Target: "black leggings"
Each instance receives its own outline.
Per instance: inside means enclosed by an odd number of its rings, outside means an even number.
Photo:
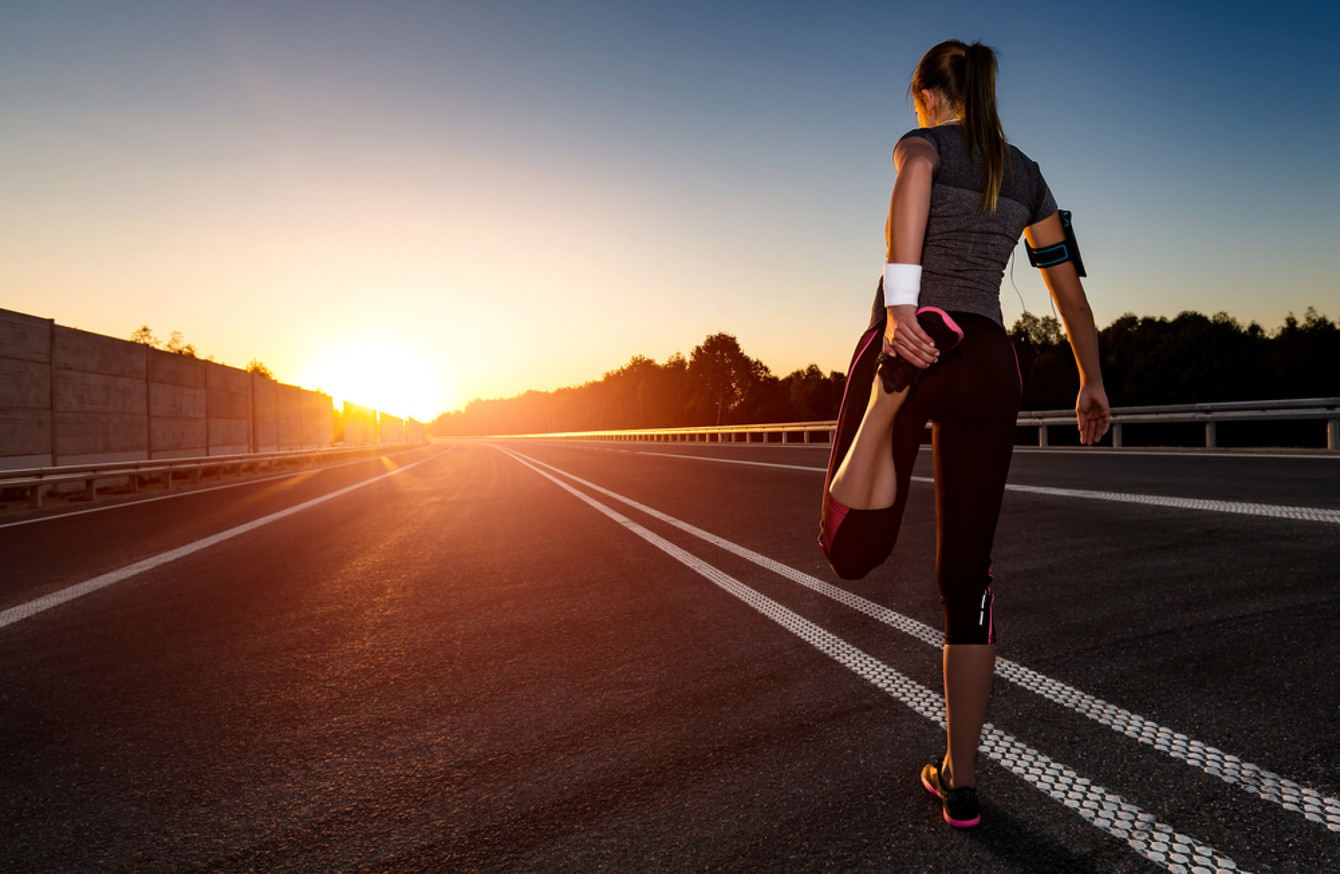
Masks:
[[[932,422],[937,532],[936,569],[948,644],[980,644],[996,642],[992,618],[991,551],[1013,447],[1021,389],[1017,360],[1005,330],[992,320],[973,314],[952,312],[951,316],[965,332],[961,343],[925,372],[920,382],[912,386],[895,420],[891,447],[897,472],[897,496],[893,507],[874,510],[846,510],[826,552],[835,573],[843,579],[860,579],[886,560],[894,548],[906,502],[911,473],[927,422]],[[881,310],[860,341],[849,369],[825,482],[823,524],[833,524],[827,487],[853,441],[869,400],[885,325]]]

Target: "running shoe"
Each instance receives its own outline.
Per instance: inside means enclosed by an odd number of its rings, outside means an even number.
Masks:
[[[933,763],[925,766],[920,775],[923,786],[932,794],[941,800],[943,809],[943,817],[950,825],[959,828],[968,828],[978,825],[980,821],[978,801],[974,787],[962,787],[954,789],[946,789],[940,779],[941,763]]]
[[[945,311],[936,307],[923,307],[917,311],[917,320],[920,326],[930,337],[942,355],[953,349],[963,339],[963,331]],[[878,366],[877,373],[887,393],[895,393],[917,382],[928,368],[923,369],[902,358],[887,355],[881,352],[877,358]]]

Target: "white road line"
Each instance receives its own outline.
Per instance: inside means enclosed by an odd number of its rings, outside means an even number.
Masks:
[[[421,460],[249,522],[101,575],[81,583],[70,586],[0,612],[0,629],[80,597],[263,526],[389,477],[397,475],[451,450],[445,450]]]
[[[1041,447],[1016,445],[1013,452],[1024,454],[1077,455],[1137,457],[1160,457],[1234,459],[1315,460],[1340,461],[1340,453],[1333,450],[1267,451],[1247,449],[1116,449],[1109,447]],[[714,448],[762,449],[766,451],[793,450],[829,452],[828,443],[772,443],[734,444],[727,442],[722,444],[700,443],[696,445]],[[583,447],[592,450],[598,441],[550,441]],[[923,444],[920,451],[929,451],[931,447]]]
[[[659,457],[680,458],[685,459],[752,466],[787,469],[803,471],[825,473],[827,467],[820,467],[752,461],[737,459],[730,459],[699,455],[690,455],[686,454],[640,451],[635,454]]]
[[[981,750],[1013,773],[1087,820],[1090,824],[1122,840],[1137,853],[1171,871],[1238,872],[1236,862],[1211,847],[1178,832],[1145,811],[988,723],[984,726]],[[545,471],[514,450],[497,447],[504,452],[720,587],[922,716],[943,727],[944,700],[939,694],[785,607]]]
[[[1149,746],[1259,798],[1275,803],[1335,832],[1340,832],[1340,801],[1176,731],[1009,660],[997,658],[996,674],[1049,700]],[[650,507],[533,458],[529,460],[589,488],[836,601],[937,648],[943,643],[942,633],[925,624]]]
[[[1291,506],[1163,496],[1007,484],[1006,490],[1042,495],[1154,506],[1276,518],[1282,518],[1340,524],[1340,510],[1321,508]]]
[[[1340,510],[1325,508],[1303,507],[1138,494],[1033,486],[1009,483],[1005,487],[1007,491],[1071,498],[1245,515],[1340,524]],[[788,469],[824,473],[827,468],[669,453],[640,452],[639,454],[752,466]],[[912,476],[911,481],[922,483],[934,483],[933,477]]]
[[[213,486],[192,489],[146,498],[121,502],[3,523],[0,523],[0,529],[63,519],[93,513],[126,508],[151,503],[251,485],[318,472],[337,469],[370,460],[371,456],[344,462],[264,477]],[[453,446],[443,451],[452,451]]]

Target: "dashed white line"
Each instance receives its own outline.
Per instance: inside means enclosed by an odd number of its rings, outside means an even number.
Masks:
[[[1025,781],[1077,813],[1094,826],[1124,841],[1133,851],[1171,871],[1226,874],[1240,870],[1233,860],[1211,847],[1178,832],[1145,811],[988,723],[983,730],[982,751]],[[538,462],[509,449],[499,449],[717,585],[924,717],[943,727],[943,697],[814,623],[806,619],[537,466]]]
[[[1330,797],[1225,752],[1009,660],[997,658],[996,674],[1045,698],[1164,753],[1259,798],[1272,802],[1334,832],[1340,832],[1340,799]],[[931,645],[940,647],[943,636],[930,626],[725,539],[641,503],[535,459],[529,460],[580,484],[834,600]]]
[[[1340,509],[1302,507],[1164,496],[1036,486],[1008,483],[1005,487],[1007,491],[1071,498],[1245,515],[1340,524]],[[641,452],[639,454],[752,466],[790,469],[824,473],[826,468],[672,453]],[[913,476],[912,481],[922,483],[934,483],[933,478]]]

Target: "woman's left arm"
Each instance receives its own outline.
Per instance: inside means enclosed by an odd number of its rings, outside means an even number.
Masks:
[[[1076,404],[1077,420],[1081,442],[1086,445],[1095,444],[1107,431],[1111,422],[1110,408],[1103,384],[1100,363],[1098,337],[1093,315],[1074,262],[1068,261],[1041,270],[1044,280],[1059,309],[1079,372],[1081,387]],[[1054,245],[1065,240],[1065,232],[1058,212],[1026,228],[1024,233],[1029,245],[1036,249]]]

